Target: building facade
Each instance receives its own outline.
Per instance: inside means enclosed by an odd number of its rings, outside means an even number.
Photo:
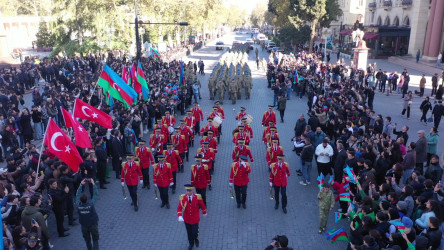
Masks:
[[[341,9],[344,15],[338,17],[337,21],[332,22],[330,25],[331,33],[334,37],[337,42],[340,37],[340,31],[344,29],[344,25],[354,25],[357,21],[360,23],[364,23],[366,11],[366,6],[367,6],[366,2],[370,0],[336,0]]]
[[[364,25],[367,27],[373,27],[378,29],[377,35],[371,42],[374,56],[382,56],[403,55],[408,54],[415,55],[419,49],[424,59],[435,60],[439,52],[444,50],[444,32],[443,28],[444,16],[444,0],[369,0],[366,10]]]

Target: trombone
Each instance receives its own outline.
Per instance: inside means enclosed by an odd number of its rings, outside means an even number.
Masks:
[[[231,197],[229,198],[234,199],[233,189],[230,185],[229,190],[230,188],[230,195]]]
[[[126,200],[127,198],[125,189],[122,185],[122,190],[124,199]]]
[[[157,187],[154,187],[155,197],[156,201],[158,198],[158,191]]]

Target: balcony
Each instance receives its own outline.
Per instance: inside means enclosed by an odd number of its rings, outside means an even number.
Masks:
[[[392,1],[390,0],[385,0],[382,5],[383,5],[384,10],[386,10],[386,11],[390,9],[391,9],[392,5]]]
[[[377,3],[376,2],[372,2],[368,4],[368,7],[370,11],[375,11],[376,7],[377,7]]]
[[[402,0],[402,8],[405,9],[410,8],[412,6],[413,0]]]

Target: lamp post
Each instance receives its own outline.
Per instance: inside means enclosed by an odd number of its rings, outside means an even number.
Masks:
[[[322,28],[322,35],[325,39],[324,50],[324,62],[328,63],[327,62],[327,41],[328,37],[331,33],[331,30],[327,28]]]

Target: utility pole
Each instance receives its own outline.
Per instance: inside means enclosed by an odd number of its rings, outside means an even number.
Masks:
[[[135,27],[136,45],[136,55],[137,61],[139,61],[141,56],[141,44],[139,35],[138,24],[139,24],[137,12],[137,0],[134,1],[135,7]]]

